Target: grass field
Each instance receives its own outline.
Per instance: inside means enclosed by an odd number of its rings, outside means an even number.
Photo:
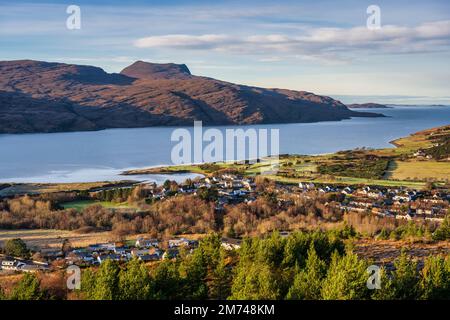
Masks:
[[[0,190],[0,196],[6,196],[22,194],[36,194],[58,192],[70,191],[79,190],[77,191],[89,190],[95,188],[100,188],[108,186],[117,185],[130,185],[134,182],[130,181],[119,181],[117,182],[98,182],[76,183],[29,183],[11,184],[10,186]]]
[[[15,238],[20,238],[26,242],[28,247],[33,248],[55,247],[59,247],[64,239],[69,239],[73,247],[77,247],[86,246],[94,243],[110,241],[112,237],[111,232],[96,232],[85,234],[79,234],[72,231],[47,229],[25,230],[19,229],[21,230],[0,230],[0,246],[2,246],[4,241]]]
[[[113,241],[117,240],[113,233],[109,231],[87,233],[85,234],[81,234],[74,231],[47,229],[30,229],[8,230],[0,229],[0,246],[3,246],[4,241],[16,238],[20,238],[25,241],[28,247],[33,249],[37,249],[51,247],[60,247],[64,239],[69,239],[73,247],[85,247],[92,244]],[[131,245],[134,244],[135,240],[140,237],[149,237],[145,234],[137,234],[127,237],[127,244]],[[184,235],[179,235],[179,237],[183,237],[194,240],[198,240],[205,236],[204,234],[188,234]]]
[[[65,209],[76,209],[77,211],[81,211],[87,207],[95,204],[103,206],[105,208],[125,208],[129,209],[136,208],[126,203],[116,203],[105,201],[83,200],[79,200],[81,201],[75,201],[63,203],[61,204],[64,208]]]
[[[421,189],[425,187],[426,183],[424,182],[408,181],[404,181],[373,179],[369,179],[349,177],[334,177],[334,179],[329,179],[325,177],[318,177],[314,179],[300,178],[291,178],[273,175],[267,175],[266,177],[273,180],[283,183],[293,184],[297,184],[301,182],[326,183],[331,184],[356,185],[361,184],[368,185],[372,185],[390,187],[398,187],[402,186],[410,188]]]
[[[450,162],[426,161],[393,161],[393,165],[390,165],[389,170],[387,174],[387,178],[392,179],[406,180],[410,179],[417,180],[421,180],[431,178],[442,181],[449,180],[450,178]]]

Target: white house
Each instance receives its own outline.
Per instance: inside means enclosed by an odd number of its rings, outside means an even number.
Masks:
[[[159,243],[160,242],[156,239],[146,239],[141,237],[136,240],[135,245],[136,247],[141,248],[158,247]]]

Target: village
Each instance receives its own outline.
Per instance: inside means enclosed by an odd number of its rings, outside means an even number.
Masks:
[[[415,190],[402,187],[396,188],[391,188],[372,186],[348,186],[324,184],[315,184],[311,182],[301,182],[297,185],[281,184],[275,184],[276,199],[280,208],[286,206],[296,198],[309,197],[314,194],[333,195],[328,205],[345,213],[369,214],[381,217],[389,217],[394,219],[416,221],[421,220],[439,222],[443,221],[449,209],[450,194],[444,190]],[[74,265],[85,267],[98,265],[108,259],[125,262],[135,258],[145,262],[156,261],[175,258],[180,254],[180,250],[192,250],[197,247],[199,241],[180,236],[165,240],[145,237],[140,237],[135,240],[91,244],[87,247],[73,248],[69,245],[58,248],[41,248],[39,252],[39,260],[27,260],[5,256],[0,256],[2,273],[48,271],[65,266]],[[221,175],[202,178],[179,185],[174,182],[167,182],[162,187],[150,182],[139,186],[145,191],[146,201],[158,201],[181,194],[189,194],[198,195],[202,193],[213,198],[216,212],[220,212],[224,207],[241,203],[250,203],[262,195],[263,191],[258,190],[255,178],[232,174]],[[241,239],[222,238],[222,246],[228,250],[238,249]],[[282,236],[287,236],[293,230],[279,230]],[[92,196],[96,196],[100,191],[95,191]]]
[[[301,182],[297,185],[277,183],[276,188],[280,201],[283,201],[283,195],[297,195],[298,198],[307,196],[308,192],[318,192],[324,194],[341,194],[345,196],[339,207],[346,212],[363,212],[376,214],[382,216],[390,216],[400,219],[423,219],[441,221],[447,213],[449,206],[450,194],[447,189],[422,191],[404,187],[391,188],[378,186],[348,186],[325,184],[316,184],[312,182]],[[226,204],[248,203],[254,201],[261,194],[256,191],[255,178],[229,174],[225,174],[220,177],[207,177],[188,185],[181,184],[174,193],[172,188],[159,188],[154,184],[149,184],[144,187],[151,190],[151,197],[160,200],[178,193],[185,194],[197,194],[198,189],[212,189],[217,191],[216,209],[220,210]]]
[[[308,196],[308,192],[317,192],[321,194],[340,194],[344,197],[338,197],[333,205],[337,206],[344,212],[360,212],[369,213],[383,217],[390,217],[409,220],[420,219],[442,222],[449,209],[450,194],[447,189],[440,189],[424,191],[403,187],[392,188],[377,186],[349,186],[325,184],[316,184],[312,182],[301,182],[297,185],[276,183],[276,190],[278,201],[282,204],[285,200],[285,195],[294,195],[299,198]],[[209,177],[202,179],[188,187],[182,185],[177,192],[197,194],[198,190],[202,188],[217,190],[216,210],[222,210],[224,205],[235,204],[244,202],[249,203],[256,200],[262,193],[256,191],[255,178],[228,174],[217,177]],[[164,188],[151,195],[158,199],[165,198],[171,191]],[[151,190],[157,190],[156,185],[150,185]]]
[[[11,257],[0,257],[2,272],[26,272],[49,271],[58,267],[74,265],[81,267],[88,267],[98,265],[108,259],[116,261],[125,262],[135,258],[144,262],[156,261],[164,259],[170,259],[177,256],[181,248],[188,250],[192,250],[198,245],[198,241],[183,238],[171,239],[166,242],[166,250],[162,250],[162,244],[158,239],[139,238],[134,242],[113,242],[93,244],[88,246],[89,247],[64,250],[61,248],[44,248],[39,251],[40,261],[32,260],[27,260]]]

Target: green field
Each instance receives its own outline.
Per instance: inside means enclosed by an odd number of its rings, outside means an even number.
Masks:
[[[411,188],[422,189],[429,180],[438,181],[438,185],[443,185],[450,177],[450,163],[446,161],[438,161],[430,159],[419,162],[414,154],[417,150],[430,148],[450,134],[450,126],[446,126],[422,131],[394,141],[395,148],[375,149],[359,149],[343,151],[335,153],[312,156],[300,155],[288,155],[280,156],[278,169],[276,175],[270,162],[275,159],[265,158],[258,163],[248,164],[230,162],[196,165],[184,165],[136,170],[131,174],[188,172],[197,173],[206,175],[226,169],[230,169],[245,175],[251,175],[264,174],[271,179],[284,183],[312,182],[332,184],[361,184],[391,187],[402,186]]]
[[[390,180],[373,179],[369,179],[349,177],[335,177],[332,179],[328,179],[324,177],[319,177],[315,179],[291,178],[274,175],[267,175],[266,177],[281,183],[296,184],[300,182],[308,182],[330,184],[356,185],[360,184],[365,185],[369,185],[391,187],[399,187],[401,186],[410,188],[421,189],[425,187],[426,183],[418,181]]]
[[[63,203],[60,205],[62,205],[64,209],[76,209],[77,211],[81,211],[85,209],[87,207],[93,205],[100,205],[105,208],[129,209],[134,207],[126,203],[116,203],[105,201],[83,200],[78,200],[80,201],[75,201]]]
[[[441,181],[445,181],[450,179],[450,162],[445,162],[431,161],[395,161],[391,164],[387,173],[387,178],[391,179],[408,180],[419,180],[428,179],[432,178]]]
[[[107,186],[120,185],[127,186],[132,185],[133,181],[118,181],[114,182],[98,182],[76,183],[12,183],[8,186],[0,190],[0,196],[7,196],[23,194],[37,194],[59,192],[72,191],[76,190],[80,191],[89,190],[95,188],[101,188]]]

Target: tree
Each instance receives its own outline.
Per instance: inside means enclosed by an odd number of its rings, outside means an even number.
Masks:
[[[179,267],[179,272],[182,279],[183,287],[183,291],[186,299],[206,299],[208,294],[208,288],[206,284],[207,268],[207,263],[208,257],[207,257],[203,248],[198,248],[191,254],[186,254],[182,255],[182,259],[181,263]]]
[[[231,299],[242,300],[274,300],[280,298],[280,284],[277,277],[268,265],[262,264],[254,263],[249,266],[239,268],[234,278],[231,290]]]
[[[214,187],[208,188],[204,187],[200,187],[197,191],[197,196],[198,194],[199,198],[205,201],[213,201],[217,200],[218,196],[218,192],[216,188]]]
[[[439,256],[430,256],[426,259],[425,259],[423,268],[421,272],[421,278],[420,285],[423,299],[448,299],[450,296],[450,270],[446,270],[446,262],[444,258]],[[450,259],[448,256],[447,258],[449,261]]]
[[[318,257],[313,244],[312,242],[310,248],[308,251],[308,257],[306,261],[306,268],[295,275],[293,284],[289,290],[287,297],[287,299],[296,299],[315,300],[321,298],[321,292],[322,282],[326,272],[326,266],[325,262]]]
[[[340,257],[337,253],[333,254],[332,260],[321,290],[322,298],[328,300],[345,300],[364,299],[369,297],[369,293],[367,286],[368,273],[366,272],[367,266],[366,261],[358,259],[357,255],[351,252],[349,252]]]
[[[61,251],[65,254],[69,253],[72,249],[72,247],[71,243],[69,239],[64,239],[62,243],[61,250]]]
[[[212,278],[211,282],[208,286],[209,292],[209,298],[214,299],[225,300],[231,293],[232,270],[227,266],[226,259],[226,255],[225,250],[220,250],[220,257],[218,262],[215,268],[212,273]]]
[[[395,299],[395,291],[393,288],[393,281],[384,267],[383,267],[379,269],[380,284],[381,288],[379,289],[373,290],[372,295],[372,299],[377,300],[391,300]]]
[[[447,214],[445,217],[444,221],[442,223],[435,231],[432,236],[433,240],[446,240],[450,239],[450,214]]]
[[[26,244],[23,240],[19,238],[14,238],[16,239],[11,239],[6,241],[4,248],[5,255],[9,255],[15,257],[28,258],[30,254]]]
[[[163,188],[166,190],[169,190],[171,185],[171,181],[169,180],[165,180],[163,184]]]
[[[202,239],[197,249],[203,255],[203,259],[205,263],[206,271],[205,279],[208,291],[208,297],[214,299],[225,299],[230,295],[231,279],[231,270],[227,265],[226,258],[227,260],[227,252],[222,248],[221,241],[221,237],[217,234],[213,234]]]
[[[118,263],[110,259],[106,259],[101,265],[97,273],[96,273],[94,290],[92,295],[92,299],[97,300],[115,300],[120,297],[119,284],[119,268]]]
[[[184,298],[182,292],[180,292],[181,281],[178,269],[176,264],[174,261],[166,260],[158,264],[153,274],[153,278],[151,291],[154,299],[166,300],[171,299],[179,299]]]
[[[39,300],[43,298],[43,293],[40,289],[40,282],[38,278],[35,274],[31,273],[25,273],[24,275],[13,290],[10,298],[13,300]]]
[[[392,274],[392,283],[393,295],[395,299],[406,300],[412,300],[420,298],[420,289],[418,284],[419,280],[419,274],[417,268],[417,263],[410,259],[406,253],[403,250],[401,254],[395,261],[394,266],[395,269]]]
[[[96,279],[95,274],[91,269],[87,269],[82,273],[81,282],[81,290],[84,294],[84,297],[89,300],[93,300],[95,297],[95,283]]]
[[[0,285],[0,301],[2,300],[6,300],[7,297],[6,296],[4,292],[2,287]]]
[[[120,295],[120,299],[127,300],[142,300],[149,299],[150,295],[151,279],[148,271],[146,266],[142,262],[135,258],[126,264],[126,269],[121,269],[119,276],[119,286],[121,291]]]

